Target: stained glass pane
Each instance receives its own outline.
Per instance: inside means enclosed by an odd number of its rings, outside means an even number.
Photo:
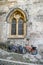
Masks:
[[[21,19],[19,19],[18,26],[18,33],[19,35],[23,35],[23,20]]]
[[[12,26],[11,31],[11,35],[16,35],[16,21],[13,17],[12,22]]]

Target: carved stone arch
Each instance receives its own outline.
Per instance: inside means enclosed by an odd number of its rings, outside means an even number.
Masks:
[[[6,21],[10,23],[12,18],[15,16],[13,15],[21,15],[21,16],[25,23],[26,21],[26,14],[23,10],[19,8],[16,8],[14,9],[10,12],[6,18]]]

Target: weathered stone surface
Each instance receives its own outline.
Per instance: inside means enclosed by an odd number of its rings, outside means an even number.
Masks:
[[[0,23],[0,27],[4,28],[0,30],[3,32],[0,34],[2,36],[0,36],[3,40],[4,42],[8,40],[9,32],[9,23],[6,23],[6,17],[11,10],[15,8],[20,8],[24,10],[26,14],[27,18],[27,24],[26,22],[27,26],[27,34],[25,38],[23,39],[13,39],[13,42],[11,38],[10,40],[11,43],[20,44],[24,45],[24,44],[28,43],[26,39],[28,38],[29,40],[30,38],[29,43],[32,44],[36,44],[40,43],[40,45],[42,41],[40,42],[40,38],[41,39],[43,40],[43,1],[41,0],[20,0],[22,1],[18,0],[17,1],[16,3],[11,1],[14,1],[12,0],[7,0],[10,2],[13,2],[11,3],[3,5],[1,5],[0,10],[1,11],[3,12],[4,10],[6,13],[7,14],[0,15],[1,17],[0,18],[0,22],[5,22],[1,24],[3,25],[2,27]],[[32,35],[31,36],[31,34],[32,34]],[[42,42],[42,44],[43,44],[43,43]]]

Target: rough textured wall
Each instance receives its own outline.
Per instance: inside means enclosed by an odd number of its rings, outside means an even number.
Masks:
[[[14,43],[18,44],[16,43],[20,44],[19,43],[24,45],[25,44],[29,43],[30,44],[43,44],[43,0],[7,0],[10,1],[2,5],[1,3],[0,8],[0,12],[4,12],[4,14],[1,14],[0,17],[0,22],[4,23],[3,24],[3,26],[0,27],[1,30],[1,27],[3,27],[2,30],[2,34],[1,38],[3,39],[3,43],[4,42],[8,40],[10,40],[10,43]],[[25,38],[23,39],[8,39],[9,31],[9,23],[6,22],[6,18],[8,14],[12,9],[17,8],[17,7],[20,8],[25,11],[25,12],[27,16],[27,24],[26,22],[27,26],[27,34]],[[29,39],[29,42],[26,40]],[[16,2],[13,2],[14,1]]]

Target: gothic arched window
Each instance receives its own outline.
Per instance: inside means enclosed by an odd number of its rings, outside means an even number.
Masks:
[[[26,21],[25,23],[26,19],[26,16],[24,12],[23,10],[22,12],[22,10],[18,8],[19,9],[15,9],[10,15],[8,19],[10,23],[9,30],[10,31],[9,34],[9,38],[24,38],[26,34]]]

